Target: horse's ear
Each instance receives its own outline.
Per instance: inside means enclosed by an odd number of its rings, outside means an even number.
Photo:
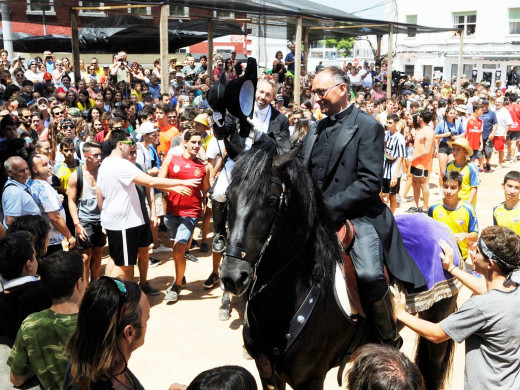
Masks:
[[[243,151],[240,147],[231,142],[225,137],[223,139],[227,153],[230,159],[234,161],[236,160],[236,159]]]
[[[290,151],[284,154],[275,157],[273,161],[272,167],[273,173],[277,173],[281,171],[282,170],[297,157],[301,149],[302,145],[303,144],[299,144],[298,146],[294,148]]]
[[[290,137],[290,142],[293,146],[299,141],[300,135],[300,129],[298,128],[293,131],[293,133]]]

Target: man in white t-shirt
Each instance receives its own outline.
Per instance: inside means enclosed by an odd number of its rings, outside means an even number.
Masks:
[[[508,110],[504,106],[504,97],[500,97],[495,100],[496,114],[498,124],[497,129],[489,135],[488,139],[493,141],[493,145],[496,151],[498,151],[499,157],[499,163],[496,169],[501,169],[503,164],[504,156],[504,145],[507,133],[513,122],[511,115]]]
[[[97,185],[98,204],[101,210],[101,224],[106,230],[109,243],[109,251],[111,258],[108,265],[106,274],[115,277],[119,277],[125,280],[133,280],[134,269],[137,259],[138,248],[148,246],[152,243],[151,233],[145,224],[136,185],[157,188],[164,191],[176,191],[181,186],[195,186],[200,183],[200,179],[184,180],[170,179],[153,177],[143,172],[128,160],[133,142],[127,132],[122,130],[113,130],[109,140],[112,152],[102,163],[99,169]]]

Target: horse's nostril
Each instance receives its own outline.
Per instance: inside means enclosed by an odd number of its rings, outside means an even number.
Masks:
[[[249,277],[249,273],[247,272],[241,272],[240,274],[240,278],[239,283],[243,285],[248,278]]]

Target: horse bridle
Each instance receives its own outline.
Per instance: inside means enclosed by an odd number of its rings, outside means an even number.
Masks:
[[[277,185],[280,189],[280,195],[279,193],[275,214],[273,218],[268,236],[257,255],[240,247],[232,245],[226,245],[224,253],[225,256],[234,258],[249,263],[253,268],[253,281],[256,282],[256,270],[259,265],[272,238],[280,215],[286,200],[286,189],[285,185],[281,179],[272,175],[269,183]],[[249,300],[255,295],[262,291],[269,283],[269,281],[254,293],[254,285],[248,300]],[[277,273],[269,280],[273,280]]]

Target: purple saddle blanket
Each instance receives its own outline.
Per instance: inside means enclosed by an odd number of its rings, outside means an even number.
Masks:
[[[443,251],[437,242],[441,239],[445,240],[453,249],[454,253],[454,265],[458,267],[461,258],[458,246],[452,233],[447,226],[421,213],[396,215],[395,218],[405,246],[411,256],[414,260],[427,281],[427,291],[418,291],[412,290],[407,293],[407,305],[410,312],[426,310],[437,301],[443,298],[449,297],[458,292],[460,285],[448,272],[444,271],[440,255]]]

